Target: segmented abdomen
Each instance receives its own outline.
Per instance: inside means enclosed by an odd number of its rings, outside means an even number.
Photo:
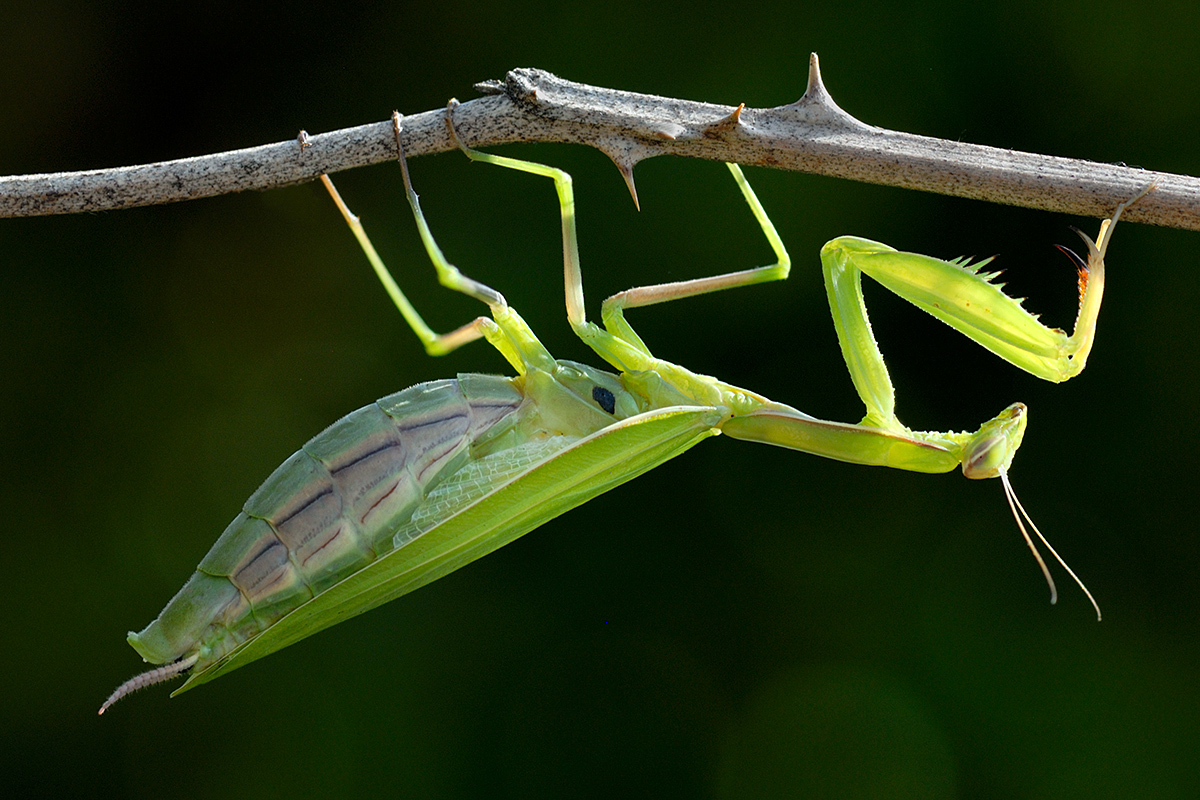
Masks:
[[[513,426],[524,397],[509,378],[463,374],[457,379],[420,384],[382,399],[337,421],[282,464],[247,501],[242,510],[200,563],[192,577],[152,624],[128,640],[148,662],[165,663],[199,650],[201,664],[210,662],[265,628],[302,603],[393,548],[393,539],[401,528],[411,532],[413,517],[435,487],[470,463],[472,446],[486,432],[491,440]]]

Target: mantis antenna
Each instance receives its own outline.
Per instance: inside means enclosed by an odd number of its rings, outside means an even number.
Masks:
[[[1098,622],[1102,619],[1101,611],[1096,600],[1083,582],[1061,557],[1040,531],[1017,497],[1009,480],[1006,468],[1000,467],[999,474],[1008,503],[1023,537],[1034,556],[1050,589],[1052,605],[1057,603],[1057,591],[1055,583],[1049,570],[1026,528],[1022,518],[1027,521],[1040,541],[1044,544],[1057,561],[1070,575],[1088,598],[1096,611]]]

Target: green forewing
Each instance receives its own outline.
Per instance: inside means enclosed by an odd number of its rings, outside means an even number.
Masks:
[[[501,547],[542,524],[676,456],[715,433],[723,415],[712,407],[675,407],[653,411],[630,418],[580,440],[515,477],[404,546],[372,562],[300,606],[204,670],[194,673],[174,694],[178,694],[303,639],[323,629],[396,598],[449,573]]]

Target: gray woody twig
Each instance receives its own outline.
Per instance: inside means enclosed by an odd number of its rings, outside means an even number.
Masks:
[[[611,157],[633,189],[633,167],[639,160],[665,154],[795,170],[1084,216],[1102,217],[1153,180],[1156,189],[1125,212],[1127,220],[1200,231],[1200,178],[1000,149],[890,131],[863,124],[840,109],[824,89],[815,53],[811,58],[807,92],[798,102],[771,109],[732,108],[571,83],[538,69],[513,69],[504,82],[479,84],[487,96],[460,105],[454,113],[455,127],[468,145],[483,146],[514,142],[566,142],[593,145]],[[309,181],[322,174],[381,162],[397,157],[390,122],[381,122],[248,149],[134,167],[0,178],[0,217],[35,216],[151,205]],[[444,123],[443,110],[404,117],[404,146],[410,157],[456,149]]]

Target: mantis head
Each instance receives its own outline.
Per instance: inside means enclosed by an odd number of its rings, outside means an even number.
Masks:
[[[1014,403],[990,421],[986,422],[964,447],[962,458],[962,471],[965,477],[972,479],[985,479],[1004,474],[1012,462],[1014,456],[1022,441],[1027,422],[1027,407],[1022,403]]]

